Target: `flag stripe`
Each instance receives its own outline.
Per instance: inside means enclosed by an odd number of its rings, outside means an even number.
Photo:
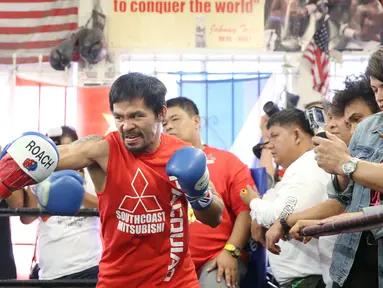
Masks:
[[[20,35],[5,34],[1,36],[0,46],[0,48],[2,44],[8,46],[9,43],[14,44],[21,44],[25,43],[34,42],[49,41],[53,39],[64,39],[68,37],[71,31],[72,30],[66,30],[62,31],[56,32],[36,33]],[[22,47],[20,48],[6,48],[2,47],[1,49],[22,49]]]
[[[313,38],[307,46],[305,50],[303,55],[303,59],[307,60],[310,66],[311,66],[310,71],[313,78],[313,89],[321,93],[324,97],[328,96],[329,85],[330,79],[330,60],[328,44],[329,44],[329,37],[328,24],[325,20],[321,26],[314,34]]]
[[[35,49],[23,49],[17,50],[17,54],[20,55],[26,56],[27,57],[41,55],[49,55],[50,51],[51,51],[51,47],[47,48]],[[11,57],[15,52],[15,50],[0,50],[1,52],[1,57]]]
[[[24,3],[22,4],[29,3],[44,3],[55,2],[58,0],[0,0],[0,3]],[[64,1],[66,0],[61,0]]]
[[[35,57],[17,57],[16,59],[17,64],[25,64],[36,63],[39,61],[38,56],[33,56]],[[2,64],[9,65],[13,64],[13,58],[11,57],[0,57],[0,63]],[[49,56],[44,56],[42,60],[44,62],[48,62],[49,60]]]
[[[7,27],[11,28],[18,27],[35,27],[49,25],[57,25],[69,23],[77,23],[78,19],[77,15],[69,15],[65,16],[57,16],[47,17],[39,19],[38,18],[34,19],[33,18],[25,19],[4,19],[4,20],[0,18],[0,27]]]
[[[60,39],[58,39],[45,41],[41,41],[25,42],[19,43],[11,42],[5,43],[0,42],[0,50],[2,49],[9,50],[28,49],[36,49],[54,47],[64,40],[66,39],[64,38]]]
[[[77,0],[61,0],[57,1],[57,0],[49,3],[45,3],[42,1],[36,1],[34,2],[30,1],[26,2],[21,5],[15,5],[15,3],[5,3],[0,1],[0,11],[5,12],[16,12],[39,11],[48,11],[54,9],[60,9],[67,8],[78,7],[77,4],[78,4]],[[16,1],[16,3],[21,3],[18,1]]]
[[[46,11],[0,11],[0,18],[3,19],[16,19],[23,18],[21,19],[38,18],[43,18],[51,16],[56,16],[77,15],[78,11],[78,7],[71,7],[73,8],[54,9]]]
[[[65,24],[49,25],[45,25],[33,27],[0,27],[0,34],[13,34],[11,35],[20,34],[18,35],[24,34],[43,33],[52,32],[56,32],[69,30],[69,31],[77,29],[78,25],[77,23],[63,23]]]
[[[43,62],[49,61],[49,55],[52,48],[56,46],[68,37],[72,32],[78,28],[78,0],[34,1],[6,1],[0,0],[0,64],[13,64],[12,54],[17,56],[17,63],[31,63],[38,62],[39,55],[43,56]]]

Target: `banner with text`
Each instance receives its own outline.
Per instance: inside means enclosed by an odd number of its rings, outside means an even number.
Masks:
[[[108,24],[109,31],[108,38],[110,48],[147,48],[170,49],[211,48],[230,48],[263,49],[264,0],[170,0],[166,1],[146,0],[112,0],[110,4],[110,10]]]
[[[383,44],[383,0],[366,0],[360,1],[338,0],[330,0],[326,1],[316,0],[295,0],[291,1],[273,0],[267,0],[265,6],[265,22],[264,26],[265,48],[269,51],[303,51],[312,38],[315,32],[320,26],[319,19],[324,18],[328,19],[328,27],[329,49],[341,51],[374,51],[379,45]]]

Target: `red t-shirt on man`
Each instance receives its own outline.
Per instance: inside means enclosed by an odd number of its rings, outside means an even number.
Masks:
[[[188,145],[175,137],[162,134],[160,147],[154,153],[134,155],[126,149],[117,131],[105,136],[110,146],[106,185],[104,191],[98,195],[101,226],[101,235],[104,249],[99,266],[100,271],[97,288],[120,288],[133,287],[146,288],[159,287],[172,288],[176,287],[195,288],[199,287],[197,276],[189,251],[189,234],[187,212],[188,204],[184,194],[176,186],[175,180],[171,182],[165,171],[166,164],[175,151]]]
[[[225,205],[224,211],[222,215],[222,222],[218,227],[212,228],[195,220],[195,217],[189,217],[190,227],[190,250],[197,272],[209,261],[215,258],[223,249],[231,235],[236,217],[240,212],[250,210],[243,203],[240,197],[240,192],[248,185],[254,186],[254,182],[251,176],[250,171],[247,166],[240,161],[235,155],[227,151],[206,146],[204,151],[207,156],[208,166],[210,178],[215,187],[216,191],[220,194]]]

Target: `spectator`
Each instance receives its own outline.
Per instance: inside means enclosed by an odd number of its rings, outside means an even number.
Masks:
[[[375,98],[374,92],[370,86],[370,82],[368,78],[364,75],[358,76],[347,76],[345,82],[344,81],[345,87],[343,90],[338,90],[335,94],[333,100],[334,105],[333,106],[338,112],[338,114],[344,114],[344,119],[351,127],[351,134],[355,131],[357,125],[368,116],[379,112],[380,109]],[[349,141],[345,141],[346,144],[349,144]]]
[[[98,266],[101,256],[102,249],[100,235],[100,223],[98,217],[75,217],[53,216],[38,217],[39,226],[37,244],[37,262],[39,266],[39,279],[45,280],[60,279],[98,279]],[[72,128],[65,126],[51,130],[47,133],[57,145],[65,145],[77,140],[78,138],[76,131]],[[84,207],[93,208],[97,207],[98,202],[93,185],[87,170],[81,171],[84,176],[85,190]],[[38,208],[38,202],[29,190],[24,203],[25,207]],[[34,221],[37,217],[26,216],[22,216],[21,219],[24,224],[28,224]]]
[[[335,190],[331,197],[346,207],[348,213],[326,219],[320,223],[371,213],[382,210],[380,203],[383,186],[383,180],[382,176],[383,170],[381,148],[383,144],[382,136],[382,126],[383,114],[379,112],[369,117],[360,123],[353,134],[348,151],[346,145],[332,134],[328,133],[328,139],[320,139],[316,136],[313,140],[316,144],[317,162],[319,166],[329,173],[335,174],[341,185],[334,185]],[[334,251],[332,264],[330,270],[331,277],[334,281],[334,287],[379,287],[379,283],[383,283],[383,277],[379,271],[383,270],[382,251],[378,246],[382,245],[383,229],[375,229],[370,231],[339,234]],[[370,84],[375,94],[376,103],[382,108],[383,92],[383,48],[371,55],[366,73],[370,80]],[[328,217],[340,213],[331,213],[327,204],[320,207],[315,207],[301,219],[319,219]],[[319,222],[306,220],[297,222],[291,230],[291,235],[298,239],[298,232],[305,227]]]
[[[345,142],[348,145],[352,135],[351,131],[351,127],[350,123],[345,121],[344,113],[335,105],[329,102],[324,102],[323,104],[326,117],[326,125],[325,130],[326,130],[335,135]]]
[[[184,141],[192,143],[194,147],[203,149],[208,159],[208,166],[211,180],[221,195],[226,207],[222,216],[222,222],[218,227],[213,229],[197,221],[193,215],[189,213],[190,231],[190,250],[199,278],[199,282],[202,288],[227,287],[240,287],[237,283],[246,274],[246,268],[240,256],[243,249],[250,236],[250,223],[249,210],[240,201],[240,191],[248,185],[254,185],[249,169],[232,153],[202,144],[200,133],[200,118],[198,108],[192,100],[184,97],[169,99],[166,103],[168,110],[163,126],[166,133],[177,137]],[[227,281],[223,281],[223,275]]]
[[[322,263],[319,248],[319,243],[317,239],[306,245],[294,240],[290,241],[279,241],[289,232],[286,223],[286,217],[294,211],[299,212],[327,200],[327,186],[331,181],[330,175],[326,173],[317,166],[313,150],[313,144],[311,140],[313,133],[303,111],[295,109],[287,109],[273,114],[266,126],[269,130],[270,150],[276,163],[287,169],[282,179],[275,187],[268,190],[262,198],[249,187],[242,198],[245,204],[251,208],[252,226],[252,235],[254,239],[266,245],[269,251],[269,259],[271,270],[278,283],[284,287],[310,287],[324,287],[322,272],[328,270],[326,263]],[[266,244],[265,241],[265,229],[269,229],[266,234]],[[331,245],[326,249],[332,249]]]

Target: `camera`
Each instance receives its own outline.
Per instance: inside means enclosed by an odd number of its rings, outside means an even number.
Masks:
[[[305,115],[307,120],[308,120],[310,127],[313,131],[316,136],[319,136],[323,138],[326,138],[326,134],[324,128],[322,127],[326,125],[324,110],[323,108],[316,107],[312,107],[312,108],[305,110]]]
[[[300,99],[301,98],[297,95],[293,94],[284,90],[281,94],[285,91],[286,103],[286,108],[296,108],[297,105]],[[276,104],[272,101],[268,101],[268,102],[264,104],[263,109],[267,116],[270,117],[277,112],[281,111],[282,109]],[[262,151],[263,147],[268,143],[258,143],[257,145],[253,147],[253,154],[259,159],[261,156]]]
[[[286,108],[296,108],[297,105],[299,101],[300,97],[294,94],[290,93],[286,91],[282,91],[282,93],[285,92],[286,102]],[[282,109],[278,107],[278,105],[271,101],[268,101],[265,105],[264,103],[263,109],[267,116],[270,117],[277,112],[281,110]]]
[[[267,143],[259,143],[252,148],[253,153],[259,160],[261,157],[261,155],[263,147],[269,143],[270,142],[265,142]]]
[[[281,111],[280,110],[280,108],[275,104],[273,103],[275,102],[269,101],[265,104],[264,103],[263,109],[267,116],[270,117],[277,112]]]

